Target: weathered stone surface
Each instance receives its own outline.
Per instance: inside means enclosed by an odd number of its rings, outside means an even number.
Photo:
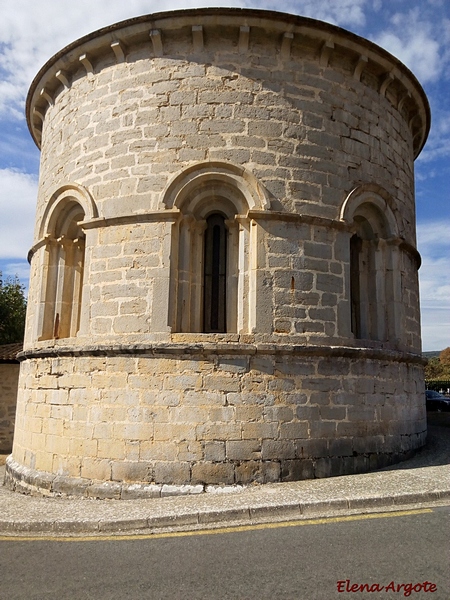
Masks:
[[[13,436],[15,419],[19,371],[19,363],[2,363],[0,360],[0,453],[7,453],[11,451],[13,443]]]
[[[333,28],[336,51],[326,66],[319,59],[331,26],[306,19],[259,11],[244,11],[250,27],[248,55],[234,44],[244,13],[230,9],[201,9],[159,16],[150,26],[161,30],[162,47],[153,56],[150,43],[134,33],[149,17],[89,37],[94,73],[81,74],[77,57],[86,49],[82,41],[52,60],[33,83],[28,103],[30,128],[42,152],[25,347],[21,366],[13,458],[26,472],[10,468],[8,478],[20,488],[67,494],[78,483],[84,495],[118,498],[190,493],[210,485],[278,481],[352,473],[392,462],[423,444],[426,430],[420,340],[417,272],[418,256],[415,247],[413,157],[421,150],[428,128],[428,104],[421,88],[407,70],[374,45]],[[222,215],[226,244],[224,327],[206,328],[206,233],[210,214]],[[126,60],[114,63],[110,43],[120,37],[127,52]],[[389,66],[401,73],[381,95],[381,76]],[[280,30],[294,34],[289,56],[280,51]],[[371,59],[359,78],[348,67],[370,52]],[[192,28],[201,20],[205,34],[203,44],[193,43]],[[69,85],[61,86],[52,74],[63,67]],[[54,102],[44,105],[43,88]]]

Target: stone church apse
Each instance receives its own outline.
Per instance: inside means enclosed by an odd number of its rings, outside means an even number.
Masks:
[[[413,164],[426,140],[430,124],[429,102],[413,74],[392,55],[370,42],[340,28],[308,18],[261,10],[211,8],[168,12],[138,17],[102,29],[69,45],[49,60],[33,80],[26,105],[30,132],[42,152],[34,241],[29,255],[31,274],[25,344],[21,360],[14,447],[7,462],[6,485],[21,492],[123,498],[201,492],[209,486],[288,481],[364,472],[401,461],[425,443],[426,425],[420,331]]]

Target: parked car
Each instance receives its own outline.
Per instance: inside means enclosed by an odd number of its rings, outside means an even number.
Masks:
[[[426,390],[426,411],[436,411],[440,412],[445,411],[450,411],[450,398],[445,396],[438,392],[433,390]]]

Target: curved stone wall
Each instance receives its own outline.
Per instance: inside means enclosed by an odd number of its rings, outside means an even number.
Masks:
[[[29,126],[42,154],[25,348],[22,359],[15,443],[7,474],[9,485],[52,493],[127,494],[132,484],[152,495],[165,484],[183,486],[288,480],[356,472],[397,461],[424,443],[426,431],[420,337],[417,271],[421,260],[415,248],[413,161],[425,142],[429,126],[429,109],[423,90],[406,67],[377,46],[341,29],[309,19],[264,11],[221,9],[199,9],[146,16],[106,28],[68,46],[47,63],[33,82],[27,102]],[[208,260],[217,252],[217,283],[209,284]],[[221,229],[223,242],[207,242]],[[108,492],[99,492],[98,482],[108,482]]]
[[[126,356],[130,349],[104,349],[103,356],[93,356],[88,350],[84,356],[44,357],[26,360],[22,374],[30,383],[25,392],[30,401],[21,405],[18,419],[33,424],[34,457],[29,450],[21,464],[31,457],[29,468],[19,467],[14,455],[7,468],[7,482],[18,490],[28,492],[38,487],[48,493],[125,498],[181,493],[197,493],[209,484],[245,484],[255,481],[261,483],[350,474],[383,467],[410,456],[412,451],[424,442],[422,392],[416,389],[422,370],[417,361],[407,362],[388,352],[337,349],[267,348],[236,344],[230,349],[207,344],[202,348],[177,346],[135,350],[132,359]],[[27,439],[20,433],[16,433],[16,444],[20,447]],[[43,376],[46,380],[47,390],[42,391]]]

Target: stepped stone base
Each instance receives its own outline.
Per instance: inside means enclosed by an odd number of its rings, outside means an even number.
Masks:
[[[212,485],[236,485],[299,480],[365,472],[383,467],[410,457],[412,452],[425,443],[426,421],[421,380],[422,358],[380,349],[371,349],[228,343],[226,352],[219,343],[199,345],[164,344],[135,347],[128,356],[120,347],[98,347],[94,350],[62,348],[24,353],[19,393],[33,402],[19,402],[14,453],[8,462],[7,485],[19,491],[103,497],[157,496],[168,493],[197,493]]]
[[[4,484],[8,489],[25,494],[58,497],[62,496],[101,499],[117,499],[128,500],[208,493],[239,493],[243,488],[241,484],[229,485],[186,484],[180,485],[145,483],[105,482],[80,478],[59,476],[22,467],[10,457],[7,460]],[[286,466],[286,472],[295,472],[304,476],[299,478],[309,479],[314,477],[335,476],[362,473],[389,466],[408,459],[414,455],[414,450],[390,454],[384,453],[362,455],[351,457],[342,457],[311,459],[297,459]],[[267,461],[258,465],[248,464],[237,465],[243,470],[282,474],[283,468],[282,462]],[[415,436],[419,445],[423,445],[427,432]],[[257,483],[281,481],[261,478]]]

